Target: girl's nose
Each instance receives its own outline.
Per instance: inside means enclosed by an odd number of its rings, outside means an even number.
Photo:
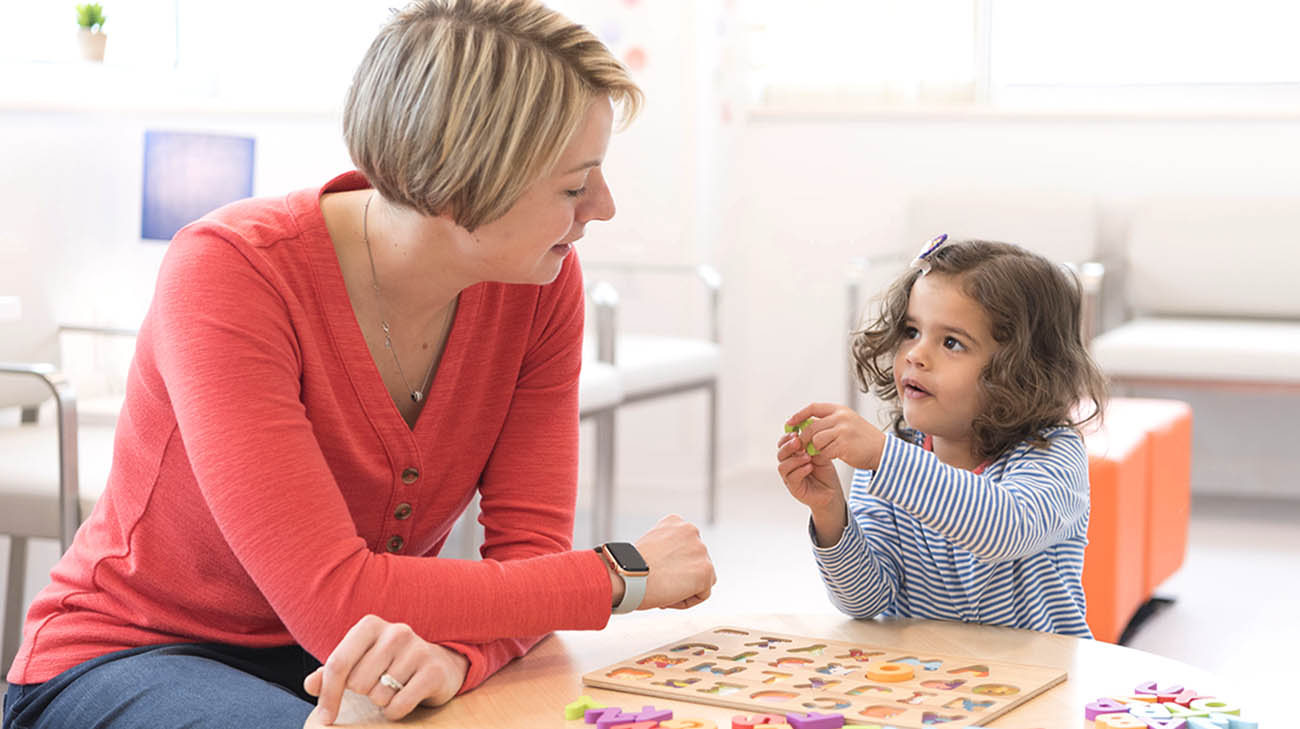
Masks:
[[[914,341],[911,347],[908,348],[905,354],[905,359],[909,365],[925,368],[928,364],[929,359],[927,346],[923,339]]]

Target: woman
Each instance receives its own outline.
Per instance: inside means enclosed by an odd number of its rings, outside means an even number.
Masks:
[[[636,543],[649,578],[626,547],[570,551],[577,470],[577,392],[583,313],[581,274],[572,249],[589,221],[610,219],[615,209],[601,170],[616,104],[634,115],[641,96],[623,68],[589,32],[531,0],[424,0],[395,15],[366,52],[343,112],[345,137],[357,169],[315,189],[230,205],[181,230],[168,251],[132,364],[107,491],[29,610],[22,649],[9,672],[5,725],[16,729],[76,726],[300,727],[314,709],[324,724],[335,720],[344,687],[366,694],[393,719],[473,688],[552,629],[601,629],[614,608],[687,607],[708,597],[715,575],[695,527],[671,516]],[[447,533],[477,490],[486,536],[481,563],[436,558]]]

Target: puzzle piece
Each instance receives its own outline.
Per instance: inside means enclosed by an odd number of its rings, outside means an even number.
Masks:
[[[689,659],[685,658],[671,658],[663,654],[656,654],[637,661],[637,665],[645,665],[650,664],[662,669],[667,668],[684,663]]]
[[[793,653],[807,653],[811,655],[815,655],[820,656],[827,646],[824,644],[813,644],[803,647],[790,649],[788,652]]]
[[[1146,718],[1144,720],[1150,729],[1186,729],[1186,720],[1179,718]]]
[[[873,667],[869,666],[866,670],[867,677],[872,680],[889,683],[907,681],[914,678],[915,672],[911,666],[897,663],[882,663]]]
[[[662,722],[673,718],[673,711],[670,709],[657,709],[652,705],[643,706],[642,711],[637,714],[637,722]]]
[[[602,709],[606,706],[597,702],[591,697],[587,695],[582,695],[575,701],[567,705],[564,710],[564,715],[567,720],[572,720],[584,718],[586,711],[593,709]]]
[[[1169,711],[1171,717],[1178,718],[1187,719],[1195,717],[1209,717],[1209,711],[1204,711],[1192,709],[1174,702],[1169,702],[1165,704],[1166,711]]]
[[[814,698],[802,704],[803,708],[821,711],[841,711],[851,707],[851,702],[839,698],[827,696],[823,696]]]
[[[942,661],[933,659],[922,660],[914,656],[906,656],[906,657],[891,659],[891,663],[908,664],[920,667],[928,671],[935,671],[942,665]]]
[[[732,729],[753,729],[760,725],[785,724],[786,722],[784,715],[766,714],[757,714],[755,715],[739,715],[733,716],[731,724]]]
[[[1154,695],[1158,696],[1158,701],[1169,701],[1183,692],[1184,687],[1180,685],[1176,685],[1164,687],[1159,686],[1157,681],[1148,681],[1138,685],[1135,689],[1135,693],[1139,694]]]
[[[809,418],[795,425],[785,424],[784,429],[786,433],[799,433],[811,423],[812,418]],[[819,453],[818,449],[810,442],[805,447],[805,452],[811,456]]]
[[[1216,698],[1204,697],[1191,702],[1188,707],[1194,710],[1205,711],[1212,713],[1216,713],[1233,715],[1240,714],[1240,708],[1237,706],[1226,701]]]
[[[767,637],[763,636],[760,641],[745,643],[746,646],[760,647],[766,649],[773,649],[779,643],[785,643],[792,642],[787,639]]]
[[[849,649],[848,653],[834,657],[838,659],[849,659],[864,662],[870,661],[871,657],[885,655],[883,651],[865,651],[861,649]]]
[[[614,725],[634,723],[637,719],[635,714],[625,713],[618,707],[607,707],[598,709],[591,709],[585,712],[584,721],[589,724],[595,724],[598,729],[611,729]]]
[[[688,687],[692,684],[700,682],[700,678],[687,678],[683,679],[669,678],[661,682],[653,682],[653,685],[661,685],[670,688],[679,689]]]
[[[1107,713],[1099,715],[1094,725],[1095,729],[1148,729],[1147,724],[1144,720],[1127,713]]]
[[[845,723],[845,717],[840,714],[823,714],[814,712],[803,715],[791,713],[786,715],[787,722],[795,729],[841,729]]]
[[[1128,713],[1130,709],[1128,705],[1111,698],[1100,698],[1085,705],[1085,719],[1088,721],[1095,721],[1099,715],[1109,713]]]

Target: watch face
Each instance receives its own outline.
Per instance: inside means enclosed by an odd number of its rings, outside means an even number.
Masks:
[[[625,542],[611,542],[603,545],[620,569],[627,572],[648,572],[649,567],[634,546]]]

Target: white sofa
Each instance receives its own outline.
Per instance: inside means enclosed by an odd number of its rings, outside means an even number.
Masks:
[[[1122,270],[1127,321],[1095,337],[1092,355],[1116,385],[1241,386],[1300,392],[1300,250],[1300,199],[1216,199],[1183,197],[1146,200],[1134,211]]]

